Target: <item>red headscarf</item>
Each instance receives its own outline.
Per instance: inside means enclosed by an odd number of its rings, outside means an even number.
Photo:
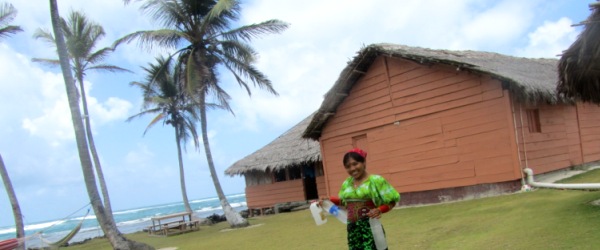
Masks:
[[[367,152],[362,150],[363,149],[358,148],[354,148],[350,150],[347,152],[352,152],[356,153],[360,155],[364,158],[366,159],[367,155]]]

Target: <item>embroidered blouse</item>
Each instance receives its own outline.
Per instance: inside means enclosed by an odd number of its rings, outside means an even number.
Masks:
[[[355,199],[372,200],[375,205],[378,206],[385,204],[397,203],[400,199],[400,195],[382,176],[371,174],[361,185],[355,188],[353,184],[355,179],[352,177],[348,177],[343,183],[338,195],[344,205],[348,199]]]

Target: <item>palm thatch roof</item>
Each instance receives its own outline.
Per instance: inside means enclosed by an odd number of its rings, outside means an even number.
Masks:
[[[559,79],[557,87],[558,93],[571,98],[575,98],[585,102],[590,102],[600,104],[600,7],[600,3],[596,2],[589,5],[592,12],[586,21],[581,22],[580,25],[584,25],[584,28],[576,40],[567,50],[563,52],[558,65]]]
[[[385,56],[406,59],[425,65],[438,64],[443,64],[455,67],[459,70],[468,71],[475,74],[488,75],[502,82],[504,88],[509,90],[518,100],[528,103],[548,102],[546,103],[571,102],[567,99],[561,98],[556,94],[557,74],[557,59],[538,59],[515,57],[490,52],[438,50],[384,43],[370,45],[361,49],[342,71],[338,79],[330,90],[325,95],[322,104],[303,134],[303,138],[310,138],[317,140],[321,134],[321,130],[328,118],[334,114],[337,108],[343,101],[359,78],[363,75],[378,56]]]
[[[309,164],[321,161],[321,155],[319,142],[302,138],[302,133],[306,128],[314,114],[314,113],[304,119],[299,123],[262,148],[236,162],[225,171],[225,174],[232,176],[235,175],[242,175],[249,171],[272,171],[285,168],[291,166],[295,166],[305,164]]]

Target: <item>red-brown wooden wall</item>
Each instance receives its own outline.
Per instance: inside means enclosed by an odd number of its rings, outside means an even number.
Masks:
[[[347,176],[341,162],[343,153],[360,143],[368,152],[367,168],[369,172],[383,175],[401,192],[411,192],[517,180],[522,177],[521,168],[526,162],[537,174],[600,159],[600,130],[598,114],[600,110],[597,106],[577,105],[540,106],[541,133],[529,134],[526,120],[521,112],[525,107],[512,99],[508,91],[502,89],[500,81],[484,76],[457,70],[452,67],[440,65],[425,66],[407,60],[379,57],[371,66],[367,73],[355,84],[347,98],[338,107],[336,113],[326,124],[320,137],[328,194],[337,194],[340,185]]]
[[[272,207],[276,204],[292,201],[301,201],[305,199],[303,184],[301,178],[296,180],[292,180],[254,186],[247,186],[245,190],[247,207],[250,208],[257,208]]]

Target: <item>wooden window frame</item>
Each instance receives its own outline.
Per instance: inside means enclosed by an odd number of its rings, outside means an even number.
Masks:
[[[542,132],[541,127],[540,114],[540,110],[538,109],[527,109],[526,111],[526,115],[528,124],[528,128],[530,133],[540,133]]]

